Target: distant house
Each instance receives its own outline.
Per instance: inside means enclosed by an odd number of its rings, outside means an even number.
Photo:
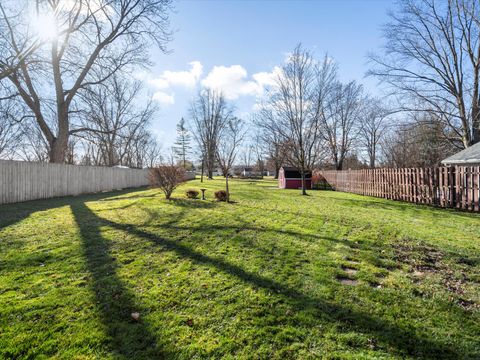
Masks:
[[[279,181],[279,188],[286,189],[298,189],[302,188],[302,181],[300,172],[296,168],[292,167],[287,167],[285,166],[280,168],[278,179]],[[308,172],[305,176],[306,189],[311,189],[311,178],[312,174]]]
[[[262,175],[260,171],[258,171],[255,167],[239,166],[235,166],[233,170],[234,175],[239,177],[250,178],[254,178],[261,177]]]
[[[450,166],[454,165],[469,166],[480,166],[480,143],[477,143],[445,159],[441,162],[443,165]]]
[[[255,168],[249,167],[244,167],[242,170],[242,176],[245,177],[256,176],[257,174],[257,172],[253,169]]]

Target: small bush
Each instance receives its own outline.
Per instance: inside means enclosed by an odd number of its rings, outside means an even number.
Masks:
[[[190,189],[186,191],[186,196],[190,199],[197,199],[199,194],[199,191],[198,191],[194,189]]]
[[[312,189],[321,190],[332,190],[331,186],[319,170],[315,170],[313,173],[311,180],[312,184]]]
[[[185,169],[177,166],[167,165],[164,165],[153,168],[151,168],[149,172],[149,177],[150,185],[155,188],[159,188],[165,193],[166,199],[170,199],[172,193],[179,184],[185,181]]]
[[[214,193],[214,194],[217,201],[227,201],[227,192],[224,190],[219,190]]]

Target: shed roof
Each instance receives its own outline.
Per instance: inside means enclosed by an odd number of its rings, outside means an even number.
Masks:
[[[283,168],[285,176],[285,178],[301,178],[301,175],[298,169],[294,167],[285,166],[281,167]],[[310,172],[306,174],[306,178],[311,178],[311,172]]]
[[[448,165],[452,165],[456,164],[461,165],[480,164],[480,143],[477,143],[443,160],[441,164]]]

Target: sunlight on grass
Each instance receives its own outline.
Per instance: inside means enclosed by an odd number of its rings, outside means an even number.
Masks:
[[[232,180],[232,205],[212,201],[214,190],[222,188],[223,179],[203,182],[193,181],[176,190],[173,201],[166,201],[159,191],[146,189],[8,205],[0,207],[0,328],[0,358],[58,357],[111,358],[218,358],[222,357],[255,358],[478,358],[479,308],[480,216],[334,192],[310,192],[311,196],[303,197],[297,191],[276,189],[276,181]],[[207,187],[207,201],[185,199],[185,189]],[[138,322],[131,317],[132,312],[141,313]]]

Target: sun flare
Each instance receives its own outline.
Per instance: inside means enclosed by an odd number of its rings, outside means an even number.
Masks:
[[[58,37],[58,25],[56,19],[54,15],[50,13],[42,13],[34,16],[32,20],[32,25],[36,36],[42,41],[52,41]]]

